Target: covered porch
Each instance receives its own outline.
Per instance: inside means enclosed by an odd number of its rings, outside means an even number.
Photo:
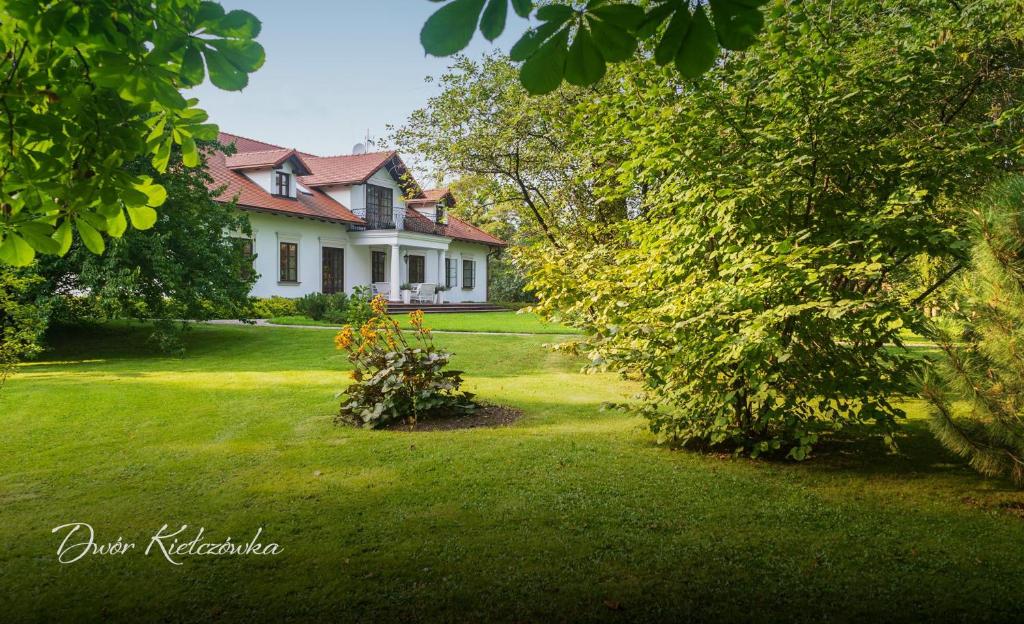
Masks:
[[[374,294],[384,294],[391,303],[402,303],[402,285],[408,285],[419,297],[414,303],[438,303],[437,288],[446,284],[446,260],[451,239],[432,235],[403,231],[377,231],[352,232],[353,243],[370,246],[370,262],[369,273],[366,277]]]

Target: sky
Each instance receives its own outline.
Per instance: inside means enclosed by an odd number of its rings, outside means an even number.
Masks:
[[[321,155],[346,154],[369,133],[372,138],[387,137],[386,125],[401,125],[412,111],[425,105],[438,88],[423,81],[428,76],[439,76],[451,62],[450,58],[426,57],[419,42],[419,31],[429,15],[441,5],[424,0],[220,0],[226,10],[245,9],[257,16],[264,24],[258,40],[266,50],[266,63],[250,77],[249,87],[240,92],[224,92],[207,83],[187,92],[188,97],[199,97],[201,106],[224,131]],[[508,49],[527,24],[510,12],[507,32],[492,45],[478,33],[465,53],[473,57],[498,48]]]

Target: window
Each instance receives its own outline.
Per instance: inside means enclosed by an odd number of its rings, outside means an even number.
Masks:
[[[386,274],[386,252],[380,251],[372,251],[372,282],[376,283],[387,282],[388,280]]]
[[[280,269],[280,273],[279,282],[297,283],[297,253],[298,243],[282,242],[279,249]]]
[[[446,207],[444,203],[438,202],[435,207],[435,219],[436,223],[446,223],[446,215],[445,211]]]
[[[331,294],[344,292],[344,251],[342,248],[322,247],[322,292],[326,294]]]
[[[463,289],[473,289],[475,286],[475,261],[469,260],[463,260]]]
[[[236,243],[241,252],[242,255],[246,262],[243,267],[241,275],[245,279],[249,279],[255,273],[254,268],[254,243],[252,239],[236,239]]]
[[[425,282],[425,257],[418,255],[407,255],[408,265],[408,282],[413,283],[421,283]]]
[[[374,185],[366,185],[366,218],[368,225],[371,229],[378,228],[394,228],[393,203],[393,189]]]
[[[291,197],[291,174],[284,171],[277,171],[275,179],[275,195],[287,197]]]
[[[454,288],[457,284],[457,263],[451,258],[445,258],[445,264],[446,280],[445,285],[449,288]]]

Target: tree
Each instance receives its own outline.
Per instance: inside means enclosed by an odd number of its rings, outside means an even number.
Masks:
[[[618,88],[579,105],[576,126],[590,143],[595,159],[622,163],[591,184],[599,200],[627,201],[628,219],[608,226],[599,242],[569,240],[532,251],[531,284],[541,297],[540,310],[583,327],[589,335],[577,348],[589,354],[595,367],[624,372],[643,383],[638,405],[661,440],[676,444],[711,444],[749,453],[782,452],[795,459],[805,458],[820,434],[848,423],[876,422],[888,436],[902,412],[890,399],[912,390],[913,358],[887,344],[901,345],[899,330],[922,324],[916,304],[946,280],[911,292],[903,286],[918,256],[962,260],[965,250],[956,206],[1000,171],[1019,167],[1023,60],[1020,3],[974,2],[961,8],[944,0],[872,3],[841,1],[796,5],[767,24],[762,44],[726,57],[700,81],[687,84],[649,60],[616,67],[609,76]]]
[[[0,386],[2,386],[18,362],[35,355],[40,349],[39,341],[46,326],[46,313],[43,307],[29,300],[29,295],[38,284],[40,278],[17,270],[0,266]]]
[[[927,374],[922,393],[931,405],[931,425],[938,438],[951,450],[968,459],[979,472],[991,476],[1008,476],[1019,486],[1024,486],[1024,361],[1021,356],[1024,351],[1024,178],[1014,177],[995,186],[973,212],[975,231],[969,272],[956,284],[961,306],[941,322],[931,326],[930,336],[939,344],[946,356]],[[964,418],[960,418],[952,401],[962,401],[969,407]]]
[[[577,86],[588,86],[600,82],[607,70],[606,64],[631,60],[641,40],[657,39],[655,57],[659,65],[673,64],[683,78],[696,78],[711,68],[719,57],[720,49],[741,50],[750,46],[763,26],[764,18],[760,8],[769,0],[653,0],[639,3],[614,0],[591,0],[585,4],[569,0],[535,3],[531,0],[451,0],[429,17],[421,32],[421,42],[426,52],[436,56],[450,56],[464,49],[471,41],[478,27],[486,39],[493,41],[504,32],[510,2],[515,14],[523,18],[534,17],[542,23],[525,33],[510,51],[511,60],[523,63],[518,74],[523,85],[531,94],[545,94],[556,90],[563,80]],[[781,14],[786,4],[783,0],[776,0],[773,15]]]
[[[180,151],[174,150],[168,170],[158,174],[147,160],[137,161],[128,170],[151,176],[168,191],[168,198],[161,210],[155,228],[143,231],[129,231],[111,243],[105,254],[97,256],[76,241],[64,257],[43,257],[38,261],[37,272],[47,280],[41,292],[56,295],[60,302],[81,293],[88,293],[100,310],[109,316],[163,321],[154,336],[170,347],[177,347],[174,334],[170,332],[174,319],[202,320],[220,317],[243,318],[246,314],[249,293],[256,276],[252,269],[252,258],[246,256],[240,242],[251,234],[247,217],[233,205],[218,202],[206,184],[212,181],[204,169],[193,170],[185,166]],[[201,153],[217,147],[201,145]]]
[[[155,3],[136,0],[7,0],[0,8],[0,264],[23,266],[30,263],[38,252],[61,256],[71,248],[74,234],[91,253],[103,253],[105,237],[118,239],[129,226],[146,230],[157,221],[157,211],[167,192],[149,176],[128,170],[125,165],[145,156],[159,173],[166,169],[173,146],[180,147],[186,167],[200,164],[196,140],[214,140],[218,131],[193,99],[186,100],[178,90],[203,83],[208,72],[211,82],[222,89],[239,90],[246,86],[249,74],[262,66],[265,51],[253,40],[260,32],[260,21],[244,10],[225,12],[217,2],[194,0],[163,0]]]
[[[545,96],[530,97],[517,81],[515,65],[501,56],[491,55],[475,61],[459,56],[448,71],[436,80],[442,91],[429,99],[427,106],[413,112],[404,126],[392,133],[392,141],[400,150],[420,156],[416,164],[440,180],[453,180],[460,199],[458,210],[475,209],[477,214],[467,215],[476,223],[505,223],[499,234],[511,242],[526,243],[542,238],[557,246],[562,236],[582,236],[592,231],[591,224],[615,221],[622,212],[622,203],[599,202],[588,183],[596,169],[617,164],[593,159],[589,145],[579,143],[571,111],[594,95],[595,91],[569,87]]]

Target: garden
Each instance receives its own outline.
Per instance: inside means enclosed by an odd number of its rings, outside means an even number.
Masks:
[[[267,59],[256,15],[200,0],[161,2],[8,2],[0,19],[0,330],[0,612],[13,621],[1020,621],[1024,605],[1024,0],[650,0],[435,0],[419,22],[415,53],[450,59],[427,81],[416,107],[368,152],[369,131],[350,157],[372,159],[397,187],[366,192],[362,218],[318,186],[353,204],[376,174],[320,180],[297,149],[236,151],[245,137],[221,134],[189,89],[241,91]],[[476,288],[505,312],[395,314],[383,294],[415,272],[423,285],[429,279]],[[252,214],[289,229],[329,224],[331,237],[280,231],[256,245]],[[436,265],[400,259],[400,239],[438,250]],[[479,242],[458,263],[440,253],[467,231]],[[430,196],[404,170],[450,186]],[[223,175],[252,192],[225,197]],[[356,238],[392,252],[352,250]]]
[[[852,430],[823,441],[818,456],[808,462],[752,461],[727,455],[673,452],[654,445],[640,417],[601,408],[636,389],[612,374],[580,374],[580,361],[545,348],[551,336],[436,335],[438,345],[455,353],[452,365],[464,371],[465,388],[481,400],[520,407],[522,419],[507,427],[432,432],[380,431],[336,426],[337,390],[350,383],[350,364],[324,331],[282,328],[202,326],[186,334],[187,358],[158,356],[145,346],[146,326],[111,324],[60,337],[59,346],[25,367],[3,389],[4,436],[0,570],[5,615],[16,620],[161,619],[224,620],[546,620],[566,617],[613,621],[690,618],[776,621],[779,612],[796,621],[871,619],[1012,619],[1024,606],[1024,496],[1001,481],[983,481],[928,433],[921,401],[907,400],[909,418],[898,434],[900,454],[890,454],[880,440]],[[122,536],[142,547],[163,523],[204,525],[213,540],[249,540],[256,525],[283,550],[272,558],[186,557],[175,567],[156,556],[91,557],[70,566],[53,564],[53,526],[90,520],[103,542]]]

